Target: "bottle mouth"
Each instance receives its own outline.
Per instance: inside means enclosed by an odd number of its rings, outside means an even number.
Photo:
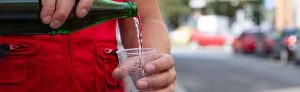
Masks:
[[[135,2],[128,2],[128,3],[130,7],[128,11],[127,10],[128,14],[127,12],[128,16],[129,17],[133,17],[137,15],[138,11],[138,10],[137,6]]]

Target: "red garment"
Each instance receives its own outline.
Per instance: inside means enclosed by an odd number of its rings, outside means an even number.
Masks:
[[[19,45],[21,47],[8,53],[0,63],[0,92],[123,92],[123,86],[122,81],[118,80],[112,78],[112,72],[118,64],[117,57],[113,52],[117,50],[117,45],[115,33],[116,27],[116,19],[90,28],[86,29],[67,35],[35,35],[13,36],[0,36],[0,43]]]

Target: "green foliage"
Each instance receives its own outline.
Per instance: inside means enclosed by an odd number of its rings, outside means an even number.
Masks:
[[[163,17],[167,18],[171,18],[174,15],[182,14],[186,14],[190,12],[191,10],[188,5],[188,1],[190,0],[158,0],[159,2],[159,4]]]

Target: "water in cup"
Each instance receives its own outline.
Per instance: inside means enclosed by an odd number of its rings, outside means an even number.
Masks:
[[[157,50],[149,48],[145,48],[141,49],[143,50],[141,59],[140,60],[139,53],[139,48],[135,48],[133,49],[128,49],[117,51],[118,56],[119,60],[119,66],[117,66],[121,69],[121,73],[123,77],[124,87],[125,92],[144,92],[141,90],[137,90],[136,88],[136,84],[137,80],[141,79],[141,78],[145,77],[146,74],[144,73],[143,66],[147,63],[151,61],[153,53],[154,55],[156,51]]]

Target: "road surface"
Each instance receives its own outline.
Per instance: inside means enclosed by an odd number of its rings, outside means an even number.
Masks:
[[[218,48],[214,48],[210,50],[189,50],[183,49],[175,51],[174,50],[172,54],[174,58],[176,65],[177,77],[177,81],[176,92],[300,92],[300,68],[292,64],[282,64],[275,60],[267,58],[256,57],[255,55],[238,55],[232,54],[228,51],[220,50]]]

